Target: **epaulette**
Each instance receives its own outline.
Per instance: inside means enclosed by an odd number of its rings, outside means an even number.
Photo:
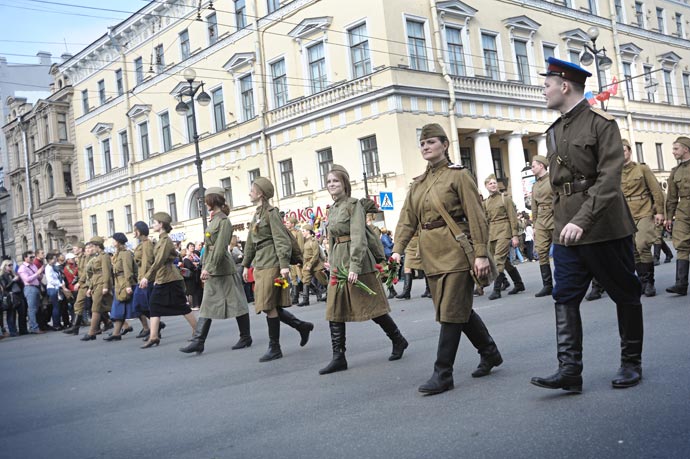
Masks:
[[[465,169],[465,166],[461,164],[457,164],[452,163],[448,164],[448,168],[451,169]]]
[[[419,181],[425,177],[426,176],[426,172],[424,172],[424,173],[418,176],[413,178],[412,181],[415,182]]]
[[[605,111],[599,108],[592,106],[590,106],[590,110],[595,113],[609,121],[614,121],[616,117],[614,117]]]

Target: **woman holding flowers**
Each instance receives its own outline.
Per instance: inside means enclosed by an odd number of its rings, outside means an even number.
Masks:
[[[480,364],[472,377],[487,376],[492,368],[502,363],[501,355],[479,315],[472,310],[474,277],[482,280],[489,276],[491,269],[487,254],[488,226],[475,180],[463,166],[452,164],[448,155],[449,141],[443,128],[437,124],[430,124],[423,127],[420,138],[421,155],[429,162],[425,173],[415,179],[407,195],[396,230],[396,239],[392,256],[397,261],[419,229],[419,250],[428,280],[436,312],[436,319],[441,325],[437,354],[433,375],[426,383],[419,387],[420,392],[431,395],[453,389],[453,367],[462,331],[466,334],[481,356]]]
[[[291,242],[290,237],[280,218],[278,209],[270,205],[269,201],[274,195],[274,186],[267,178],[259,177],[252,183],[249,198],[257,208],[250,224],[243,262],[245,269],[254,265],[255,297],[255,309],[257,313],[265,312],[267,319],[269,338],[269,349],[259,360],[264,362],[282,358],[280,343],[280,321],[294,328],[300,333],[301,339],[300,346],[306,345],[313,327],[312,323],[301,321],[283,308],[292,306],[288,289],[284,287],[290,272],[289,267],[291,255]],[[248,268],[243,273],[244,281],[248,283]]]
[[[335,202],[331,207],[328,216],[329,260],[332,275],[328,290],[326,318],[329,322],[333,354],[332,361],[318,373],[327,374],[348,369],[345,357],[345,322],[357,322],[373,320],[384,330],[393,343],[392,352],[388,360],[397,360],[401,358],[408,343],[389,314],[390,308],[381,282],[378,277],[381,267],[375,264],[374,256],[368,248],[364,207],[360,201],[351,197],[351,186],[348,172],[341,166],[334,164],[327,178],[327,188]]]

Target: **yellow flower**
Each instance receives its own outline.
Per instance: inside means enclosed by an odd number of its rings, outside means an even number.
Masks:
[[[207,238],[210,238],[211,235],[210,232],[206,232],[205,235]]]

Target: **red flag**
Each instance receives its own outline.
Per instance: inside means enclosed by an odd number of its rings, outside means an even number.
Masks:
[[[595,96],[596,99],[600,101],[605,101],[609,99],[611,95],[609,91],[603,91]]]
[[[614,96],[617,95],[618,87],[618,81],[616,76],[613,76],[612,83],[612,84],[609,89],[610,95]]]

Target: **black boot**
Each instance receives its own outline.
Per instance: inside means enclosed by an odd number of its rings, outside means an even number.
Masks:
[[[535,294],[535,297],[542,297],[547,296],[552,294],[553,288],[552,271],[549,263],[544,265],[540,265],[540,270],[543,283],[543,288],[539,292]]]
[[[640,263],[638,268],[642,270],[645,274],[645,281],[643,285],[642,291],[644,295],[648,297],[652,297],[656,295],[654,265],[652,261],[647,263]]]
[[[315,286],[316,298],[317,302],[321,302],[326,301],[326,290],[319,284],[317,284],[316,288]]]
[[[663,238],[662,238],[660,247],[662,248],[660,249],[664,252],[665,258],[664,263],[669,263],[671,262],[673,258],[673,254],[670,248]]]
[[[388,360],[390,361],[399,360],[403,355],[404,351],[408,346],[408,342],[401,333],[396,324],[389,314],[384,314],[384,315],[371,319],[382,328],[392,342],[392,352]]]
[[[78,335],[79,333],[80,326],[82,325],[83,319],[82,314],[79,314],[75,317],[73,326],[63,331],[63,333],[71,335]]]
[[[424,293],[420,296],[423,298],[432,298],[428,281],[428,279],[425,275],[425,285],[426,287]]]
[[[488,299],[490,300],[494,300],[500,298],[501,298],[501,292],[503,283],[506,278],[505,273],[501,272],[502,273],[499,273],[495,280],[493,292],[489,295]]]
[[[345,358],[345,352],[346,328],[344,322],[329,322],[332,345],[333,356],[331,362],[325,367],[319,370],[319,374],[323,375],[341,371],[347,370],[347,362]]]
[[[541,387],[552,389],[561,389],[575,393],[582,393],[582,328],[579,306],[569,306],[557,303],[555,307],[557,340],[557,351],[559,363],[559,369],[552,375],[544,378],[538,377],[532,377],[531,384]]]
[[[589,293],[585,298],[587,301],[591,301],[601,299],[602,295],[604,291],[601,285],[596,278],[593,278],[591,283],[592,287]]]
[[[505,277],[504,275],[503,280],[500,286],[500,290],[503,291],[507,290],[511,285],[506,276]]]
[[[506,264],[506,270],[513,281],[514,285],[513,289],[508,292],[508,295],[513,295],[525,291],[525,287],[520,275],[516,267],[512,265]]]
[[[653,265],[655,266],[659,266],[660,264],[661,244],[654,244],[653,247]]]
[[[621,365],[615,377],[612,381],[613,388],[625,388],[634,386],[638,384],[642,378],[641,357],[643,342],[643,326],[642,305],[617,305],[617,310],[619,330],[621,342]]]
[[[676,281],[675,285],[666,289],[667,293],[672,293],[684,296],[687,295],[688,285],[688,276],[690,261],[677,259],[676,262]]]
[[[397,299],[410,299],[410,293],[412,284],[413,276],[412,278],[412,273],[405,273],[404,276],[404,283],[403,292],[395,297]]]
[[[297,305],[299,307],[307,306],[310,304],[309,301],[309,286],[310,285],[306,284],[303,286],[302,299]]]
[[[502,357],[493,339],[487,329],[481,318],[476,312],[472,311],[469,320],[463,327],[463,331],[480,355],[480,362],[476,370],[472,373],[472,377],[481,377],[489,375],[491,369],[504,363]]]
[[[293,315],[282,307],[278,307],[278,312],[279,320],[286,324],[295,329],[299,332],[301,337],[300,346],[305,346],[309,339],[310,332],[313,330],[314,326],[312,323],[299,320]]]
[[[431,378],[424,384],[419,387],[417,391],[430,395],[438,394],[454,388],[453,373],[453,368],[464,324],[448,323],[442,322],[439,337],[439,341],[437,351],[437,358],[434,365],[434,371]]]
[[[283,357],[280,345],[280,317],[270,318],[267,317],[269,340],[269,347],[267,351],[259,360],[261,362],[265,362],[278,359]]]
[[[639,263],[635,263],[635,271],[640,282],[641,286],[641,293],[644,294],[647,282],[648,282],[648,273],[646,269],[646,265]]]
[[[240,339],[231,349],[235,350],[250,347],[253,341],[251,336],[250,329],[250,319],[248,313],[236,317],[236,319],[240,334]]]
[[[388,294],[387,298],[390,299],[392,299],[396,297],[397,295],[397,293],[393,285],[392,284],[389,288],[388,286]]]
[[[299,291],[300,293],[299,285],[292,285],[290,286],[291,298],[291,305],[295,305],[299,303]]]
[[[185,347],[178,349],[184,353],[191,353],[195,352],[200,355],[204,350],[204,345],[212,323],[212,319],[200,317],[197,320],[197,324],[190,343]]]

